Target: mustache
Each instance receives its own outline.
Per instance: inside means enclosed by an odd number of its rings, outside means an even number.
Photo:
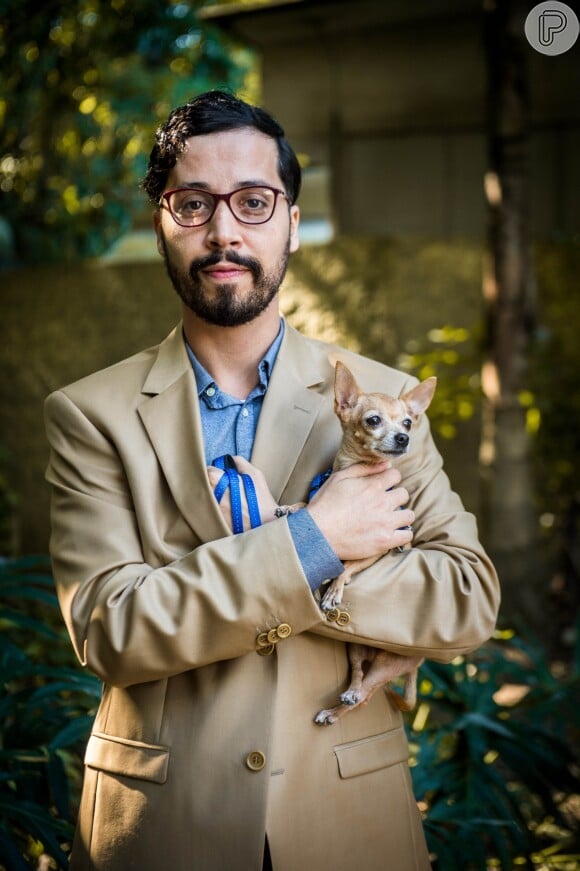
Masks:
[[[248,269],[253,274],[254,278],[259,279],[262,274],[262,267],[260,263],[257,259],[249,257],[244,257],[233,251],[229,251],[223,252],[217,251],[203,257],[192,260],[190,266],[189,271],[191,278],[197,278],[199,272],[203,270],[217,265],[223,262],[231,263]]]

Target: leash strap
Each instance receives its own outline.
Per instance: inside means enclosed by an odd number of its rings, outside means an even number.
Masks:
[[[329,469],[315,476],[310,485],[308,497],[308,501],[310,501],[316,493],[331,475],[333,469]]]
[[[213,491],[218,505],[229,487],[230,495],[233,533],[237,534],[244,531],[243,524],[243,516],[241,499],[240,478],[243,485],[248,507],[251,528],[259,527],[262,523],[260,514],[258,501],[254,483],[250,475],[238,472],[232,456],[227,454],[214,459],[211,464],[224,472]],[[310,485],[308,498],[309,502],[315,494],[331,475],[332,469],[327,470],[315,476]]]
[[[229,486],[231,507],[233,532],[236,534],[244,531],[240,483],[241,478],[247,501],[251,527],[255,528],[261,525],[261,519],[255,486],[250,476],[244,473],[240,474],[231,455],[224,455],[213,460],[211,464],[225,472],[220,479],[214,490],[214,496],[219,504]]]

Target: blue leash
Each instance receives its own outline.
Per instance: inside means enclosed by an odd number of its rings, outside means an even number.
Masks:
[[[230,495],[233,533],[237,534],[244,531],[240,483],[241,478],[245,493],[250,518],[251,528],[255,528],[261,525],[261,519],[256,491],[252,478],[247,474],[238,472],[232,456],[227,454],[213,460],[211,464],[224,472],[214,490],[214,495],[219,505],[227,489],[230,488]],[[332,469],[328,470],[315,476],[310,485],[308,497],[308,502],[331,475]]]
[[[240,474],[237,470],[233,458],[229,455],[223,455],[213,460],[212,465],[224,471],[214,491],[215,498],[219,504],[229,486],[230,494],[233,532],[237,534],[244,531],[241,499],[240,478],[243,484],[249,511],[251,528],[261,526],[261,519],[255,487],[252,478],[244,473]]]

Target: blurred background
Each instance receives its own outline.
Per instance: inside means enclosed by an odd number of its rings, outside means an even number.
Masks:
[[[429,417],[453,485],[473,513],[502,580],[503,604],[496,636],[482,651],[446,667],[424,666],[419,709],[408,721],[415,785],[437,871],[492,868],[572,869],[580,867],[577,839],[578,641],[580,487],[576,470],[580,427],[578,278],[580,267],[580,42],[558,56],[543,55],[527,42],[523,25],[534,4],[515,0],[267,0],[213,3],[156,0],[0,0],[0,528],[0,615],[3,680],[0,792],[0,869],[65,867],[79,784],[82,747],[99,692],[95,680],[75,668],[56,611],[48,563],[48,490],[43,477],[48,454],[42,422],[42,401],[50,391],[160,340],[179,319],[179,306],[156,250],[149,205],[140,187],[155,130],[173,107],[212,87],[224,87],[269,110],[280,120],[303,165],[301,248],[293,257],[280,299],[289,321],[308,335],[333,341],[440,384]]]

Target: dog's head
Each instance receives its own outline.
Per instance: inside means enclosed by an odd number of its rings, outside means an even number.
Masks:
[[[338,360],[335,369],[335,397],[334,408],[343,428],[345,445],[350,455],[362,462],[374,462],[406,453],[410,443],[410,430],[421,414],[425,412],[433,398],[437,381],[435,377],[428,378],[399,398],[379,393],[365,393],[361,391],[353,375],[345,365]]]

